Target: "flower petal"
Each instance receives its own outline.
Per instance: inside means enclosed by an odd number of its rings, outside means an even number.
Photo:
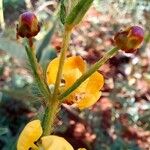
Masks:
[[[65,86],[63,89],[63,91],[67,89],[72,85],[74,84],[74,83],[82,74],[79,69],[73,69],[69,71],[67,72],[69,73],[64,74]],[[70,94],[66,97],[66,101],[65,102],[69,103],[67,104],[71,104],[75,102],[76,102],[76,98],[78,98],[75,96],[79,96],[83,94],[84,93],[85,93],[86,88],[87,84],[87,80],[85,81],[76,89]]]
[[[42,142],[42,147],[43,145],[44,150],[73,150],[73,147],[69,144],[71,143],[67,142],[64,138],[58,136],[52,135],[48,136],[45,136],[41,138]]]
[[[63,75],[68,73],[69,70],[75,69],[79,69],[81,73],[82,72],[83,73],[84,72],[86,68],[86,64],[83,59],[79,56],[73,56],[68,58],[67,58],[64,64],[63,73]],[[58,57],[54,59],[53,59],[48,65],[46,73],[47,82],[48,84],[52,84],[52,83],[54,84],[55,82],[58,70],[59,62],[59,57]]]
[[[73,56],[68,58],[67,58],[65,63],[64,66],[63,76],[65,81],[65,89],[69,88],[85,71],[86,69],[86,64],[83,59],[79,56]]]
[[[90,76],[87,84],[86,91],[87,93],[91,93],[91,94],[96,92],[97,91],[98,91],[103,87],[104,83],[104,79],[102,75],[98,72],[96,72]]]
[[[97,102],[101,95],[101,92],[97,91],[97,92],[89,94],[87,93],[84,97],[84,98],[77,102],[77,107],[82,110],[83,109],[87,108],[91,106]]]
[[[101,94],[101,92],[99,91],[102,87],[104,83],[104,79],[102,75],[100,73],[96,72],[90,76],[88,80],[87,78],[87,83],[85,91],[85,95],[84,98],[77,102],[77,105],[79,108],[80,109],[88,108],[89,107],[96,103],[99,98],[100,98]]]
[[[42,128],[41,125],[40,120],[35,120],[30,122],[25,126],[25,127],[21,133],[18,140],[17,146],[17,150],[29,150],[29,148],[34,147],[36,147],[36,145],[34,145],[34,142],[38,140],[42,134],[43,130],[42,132]]]
[[[82,74],[79,69],[75,68],[77,69],[68,70],[67,73],[64,74],[65,85],[65,89],[69,88]]]
[[[58,56],[57,58],[53,59],[48,65],[46,73],[46,77],[47,81],[48,84],[52,84],[53,83],[54,85],[55,82],[58,70],[59,60]]]
[[[64,65],[64,70],[65,72],[64,73],[69,70],[71,69],[75,69],[78,68],[79,69],[81,73],[85,72],[86,68],[86,64],[82,58],[83,57],[77,56],[71,56],[73,57],[68,57],[66,60],[65,64]]]

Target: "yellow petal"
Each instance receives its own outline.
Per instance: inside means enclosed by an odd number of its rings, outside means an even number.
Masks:
[[[39,139],[42,134],[42,129],[41,125],[40,120],[36,120],[29,122],[25,127],[21,133],[18,140],[17,146],[17,150],[29,150],[29,148],[34,147],[36,147],[36,145],[34,145],[34,141],[35,142]]]
[[[63,89],[63,91],[67,89],[72,85],[73,85],[73,84],[82,74],[79,69],[73,69],[67,72],[69,73],[65,74],[64,73],[65,87]],[[85,93],[86,88],[87,84],[87,81],[84,81],[79,87],[66,97],[66,101],[68,104],[76,101],[76,96],[81,95],[79,94]]]
[[[64,73],[67,71],[71,70],[69,69],[74,69],[78,68],[79,69],[81,73],[85,72],[86,68],[86,64],[83,59],[79,56],[71,56],[73,57],[68,57],[65,62],[64,67]]]
[[[71,143],[67,142],[64,138],[58,136],[52,135],[48,136],[45,136],[41,138],[42,142],[42,147],[43,145],[44,150],[73,150],[73,147],[69,144]]]
[[[65,89],[69,88],[82,74],[80,70],[76,68],[77,69],[72,69],[67,71],[64,75],[65,85]]]
[[[47,83],[50,84],[54,84],[55,82],[58,70],[59,62],[59,58],[58,57],[54,59],[48,64],[48,65],[47,69],[46,74]]]
[[[102,93],[98,91],[98,92],[93,93],[89,94],[87,93],[84,97],[84,98],[77,102],[77,105],[80,110],[81,108],[81,110],[89,107],[96,103],[99,98],[100,98],[101,94]]]
[[[102,75],[98,72],[96,72],[90,76],[87,84],[86,91],[88,93],[92,93],[90,94],[97,92],[95,91],[99,91],[102,87],[104,84],[104,79]]]
[[[86,68],[86,64],[83,59],[79,56],[71,56],[73,57],[66,58],[64,65],[63,71],[63,75],[67,73],[69,70],[74,69],[79,69],[82,73],[84,72]],[[47,81],[48,84],[52,84],[52,83],[54,84],[55,82],[58,70],[59,63],[59,59],[58,57],[54,59],[48,64],[48,65],[46,73],[46,77]]]

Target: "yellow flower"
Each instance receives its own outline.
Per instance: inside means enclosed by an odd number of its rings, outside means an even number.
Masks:
[[[25,127],[21,133],[18,140],[17,146],[17,150],[29,150],[29,148],[38,149],[38,147],[33,143],[35,142],[39,139],[42,134],[43,130],[42,132],[42,128],[41,125],[40,120],[36,120],[29,122]]]
[[[63,138],[58,136],[52,135],[48,136],[45,136],[41,138],[42,142],[42,143],[44,150],[74,150],[72,146],[69,144],[71,143],[69,143]]]
[[[104,81],[103,77],[100,73],[96,72],[93,74],[85,81],[73,92],[66,98],[66,102],[69,103],[76,103],[79,108],[82,109],[92,106],[93,104],[97,102],[97,101],[101,95],[100,89],[101,89],[104,83]],[[64,85],[60,90],[61,92],[67,89],[83,74],[84,74],[87,69],[87,65],[83,59],[79,56],[74,56],[67,58],[65,61],[62,76],[62,78]],[[59,62],[59,58],[56,58],[50,62],[47,68],[46,76],[48,85],[56,83],[55,82],[58,69]]]
[[[41,136],[43,131],[41,125],[40,120],[36,120],[29,122],[25,127],[21,133],[18,140],[17,146],[17,150],[29,150],[31,147],[34,150],[41,150],[39,149],[46,150],[74,150],[70,143],[65,140],[64,138],[57,136],[53,135],[47,136],[45,136],[40,139]],[[34,144],[38,141],[37,140],[41,141],[37,144]]]

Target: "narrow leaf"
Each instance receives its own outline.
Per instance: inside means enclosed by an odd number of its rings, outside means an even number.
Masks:
[[[66,14],[66,10],[64,2],[64,0],[61,0],[60,9],[60,19],[63,25],[64,23],[65,25]]]
[[[48,46],[44,51],[42,54],[41,61],[40,59],[40,64],[41,64],[44,71],[45,71],[47,66],[50,61],[56,57],[57,57],[57,55],[55,49],[52,48]]]
[[[50,41],[55,30],[56,24],[56,20],[58,19],[56,19],[52,27],[48,32],[41,43],[37,50],[37,57],[36,55],[37,59],[38,63],[39,62],[41,58],[43,50],[47,47],[50,42]]]
[[[80,0],[82,1],[78,2],[79,3],[75,6],[67,17],[66,20],[66,25],[68,25],[72,27],[78,24],[82,19],[86,13],[88,9],[89,9],[91,5],[94,0]]]

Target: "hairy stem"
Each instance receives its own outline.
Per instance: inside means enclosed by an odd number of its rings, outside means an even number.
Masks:
[[[45,111],[45,112],[42,123],[43,131],[43,136],[46,136],[52,133],[53,131],[53,127],[55,118],[57,113],[58,113],[59,109],[58,110],[59,106],[59,102],[57,101],[50,103],[49,107],[48,105],[47,107]]]
[[[68,48],[70,37],[71,33],[70,30],[65,29],[64,35],[63,38],[63,43],[62,47],[61,52],[59,63],[57,75],[55,85],[54,91],[52,99],[54,100],[52,101],[55,101],[59,91],[59,87],[62,75],[62,74],[64,63],[66,56],[66,52]]]
[[[51,94],[49,89],[44,78],[43,72],[41,67],[38,63],[36,58],[35,55],[33,48],[33,46],[31,47],[25,46],[25,47],[29,61],[33,72],[34,77],[41,93],[45,98],[45,100],[44,98],[46,104],[48,99],[49,100],[51,98]]]
[[[88,71],[83,74],[80,78],[76,80],[76,82],[63,93],[57,98],[60,100],[62,100],[66,97],[77,88],[83,83],[81,82],[83,82],[88,78],[96,71],[109,59],[117,53],[119,49],[116,47],[114,48],[109,51],[97,62],[92,66],[91,67]]]
[[[54,92],[50,101],[49,100],[49,105],[45,112],[45,115],[43,121],[43,136],[49,135],[53,130],[53,126],[55,118],[59,108],[58,105],[59,107],[59,100],[57,98],[59,90],[59,88],[61,80],[62,74],[64,63],[66,56],[66,52],[68,48],[71,32],[71,30],[67,28],[66,27],[64,33],[63,37],[63,41],[60,57],[58,70],[55,84]]]

